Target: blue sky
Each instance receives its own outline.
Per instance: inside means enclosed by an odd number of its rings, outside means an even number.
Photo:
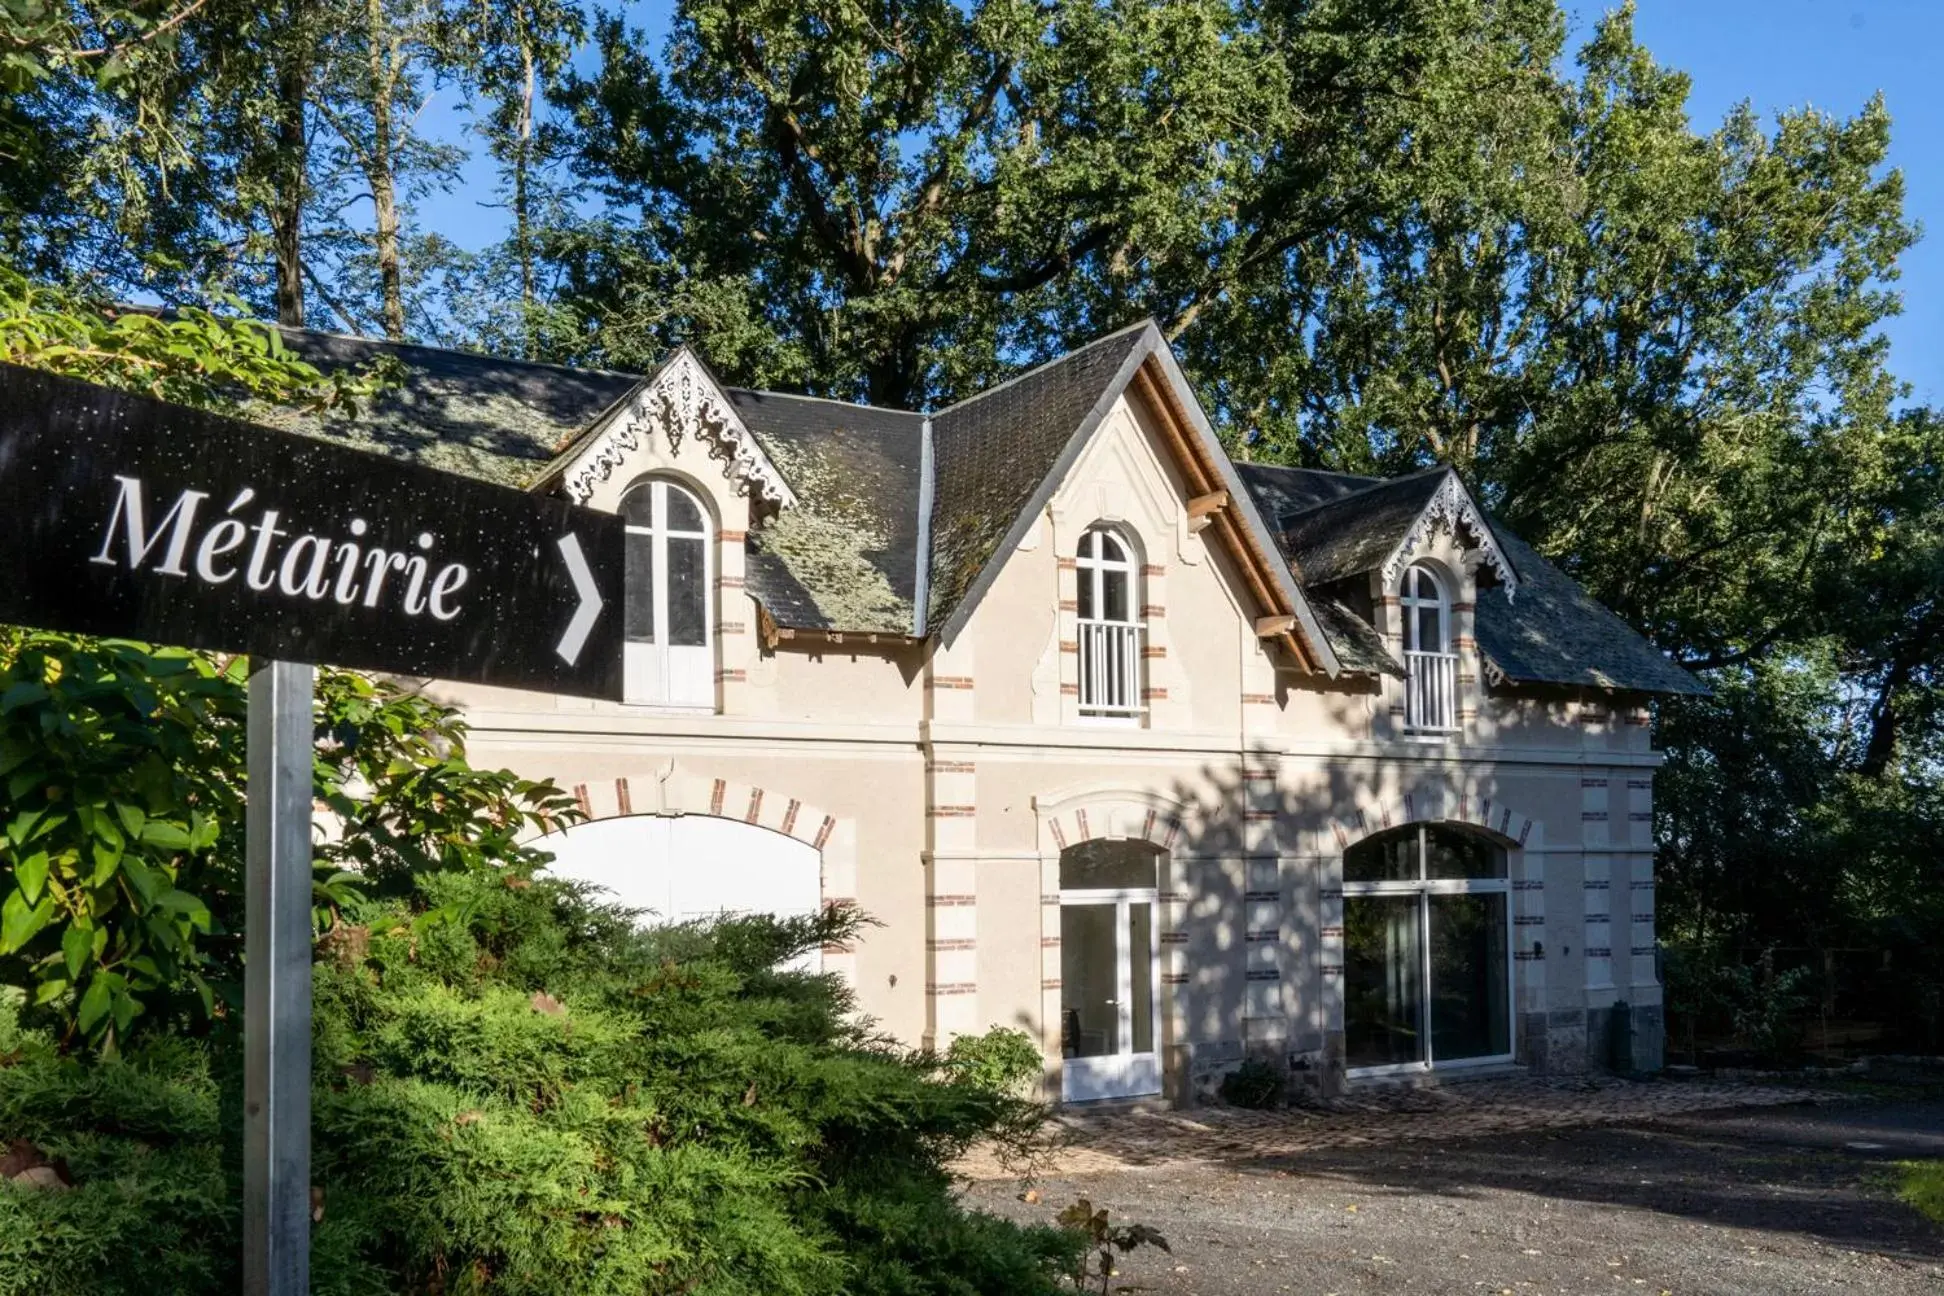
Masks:
[[[1944,403],[1944,191],[1944,0],[1638,0],[1637,35],[1659,60],[1688,72],[1694,81],[1689,113],[1697,129],[1710,129],[1744,98],[1767,120],[1781,110],[1808,105],[1851,116],[1881,90],[1893,117],[1892,162],[1905,172],[1908,215],[1932,231],[1905,256],[1901,283],[1906,312],[1889,324],[1894,370],[1911,385],[1915,402]],[[505,216],[489,204],[495,181],[491,166],[476,158],[459,186],[422,204],[421,224],[474,249],[501,237]],[[428,108],[426,119],[436,132],[456,136],[464,127],[465,111],[448,89]],[[639,0],[628,7],[632,20],[658,34],[665,31],[671,0]],[[1609,4],[1568,2],[1576,47]]]

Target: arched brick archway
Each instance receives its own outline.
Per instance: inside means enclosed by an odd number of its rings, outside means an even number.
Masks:
[[[588,822],[643,815],[697,815],[725,819],[769,830],[803,843],[817,851],[820,862],[820,896],[825,907],[852,906],[857,902],[857,835],[855,819],[830,812],[780,789],[726,779],[686,774],[669,761],[660,767],[607,780],[573,783],[571,791]],[[824,946],[824,968],[855,982],[855,950],[850,944]]]
[[[1393,800],[1372,802],[1331,820],[1331,830],[1339,852],[1369,836],[1413,823],[1458,822],[1484,829],[1513,849],[1528,846],[1539,823],[1504,803],[1474,793],[1449,796],[1422,792],[1405,794]]]

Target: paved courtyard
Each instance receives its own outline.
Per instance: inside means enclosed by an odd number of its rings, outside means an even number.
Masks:
[[[1282,1111],[1262,1112],[1216,1106],[1177,1111],[1154,1106],[1069,1109],[1056,1118],[1059,1150],[1032,1168],[1044,1174],[1081,1174],[1140,1167],[1229,1162],[1329,1150],[1611,1124],[1735,1107],[1769,1107],[1818,1101],[1823,1095],[1808,1089],[1738,1083],[1633,1081],[1609,1077],[1496,1079],[1418,1089],[1389,1087]],[[1013,1177],[1017,1169],[980,1152],[962,1162],[959,1173],[974,1180]]]
[[[1311,1111],[1086,1112],[1063,1117],[1068,1143],[1029,1180],[1012,1175],[987,1158],[968,1161],[970,1203],[1013,1218],[1045,1222],[1078,1197],[1160,1230],[1173,1248],[1128,1256],[1114,1289],[1176,1296],[1241,1296],[1245,1293],[1651,1293],[1655,1296],[1793,1296],[1832,1292],[1911,1296],[1944,1293],[1944,1233],[1893,1198],[1889,1185],[1894,1160],[1944,1156],[1944,1101],[1838,1102],[1808,1091],[1762,1086],[1602,1082],[1508,1081],[1366,1097]]]

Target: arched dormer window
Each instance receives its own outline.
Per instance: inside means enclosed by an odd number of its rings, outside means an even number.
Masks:
[[[1077,592],[1080,712],[1083,716],[1132,718],[1140,714],[1142,652],[1138,597],[1139,566],[1132,548],[1124,538],[1107,528],[1093,527],[1081,536],[1077,559]]]
[[[1451,631],[1451,602],[1443,579],[1425,564],[1409,566],[1403,574],[1400,602],[1403,623],[1406,671],[1406,728],[1414,732],[1441,733],[1456,730],[1457,662]]]
[[[624,685],[628,702],[712,709],[715,700],[712,601],[714,555],[709,517],[701,502],[681,484],[653,477],[632,487],[619,504],[626,532],[626,603]]]

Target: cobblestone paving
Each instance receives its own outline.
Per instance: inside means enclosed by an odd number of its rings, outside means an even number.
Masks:
[[[1313,1151],[1619,1123],[1736,1107],[1765,1107],[1817,1101],[1828,1096],[1815,1090],[1731,1082],[1632,1081],[1602,1078],[1521,1078],[1450,1084],[1436,1088],[1377,1090],[1270,1113],[1214,1106],[1183,1111],[1129,1107],[1063,1111],[1056,1119],[1060,1146],[1028,1167],[1007,1167],[987,1150],[975,1150],[955,1167],[961,1176],[974,1180],[1012,1178],[1024,1171],[1045,1177],[1282,1157]]]

